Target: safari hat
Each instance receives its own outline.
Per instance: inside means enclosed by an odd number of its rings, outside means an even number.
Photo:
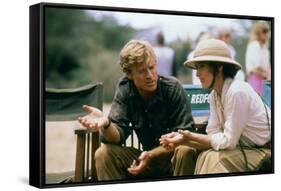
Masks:
[[[227,44],[220,40],[214,39],[208,39],[200,42],[195,49],[193,58],[190,59],[184,62],[185,66],[192,69],[196,69],[196,63],[199,62],[205,62],[207,61],[212,62],[216,62],[220,63],[233,65],[238,70],[242,68],[240,64],[231,58],[231,54],[230,50],[227,45]]]

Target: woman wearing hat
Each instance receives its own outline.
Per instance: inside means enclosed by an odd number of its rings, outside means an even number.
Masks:
[[[179,145],[185,145],[196,148],[200,153],[198,157],[195,169],[195,174],[222,173],[247,171],[256,169],[259,163],[266,155],[270,155],[271,151],[265,145],[270,142],[271,114],[271,110],[266,106],[258,95],[248,83],[238,80],[234,80],[235,73],[241,69],[241,65],[232,59],[230,52],[226,44],[222,41],[213,39],[209,39],[199,43],[195,50],[193,58],[188,60],[184,63],[186,67],[197,70],[197,75],[202,83],[202,87],[212,89],[210,97],[210,115],[206,129],[207,135],[200,134],[188,131],[180,131],[164,135],[160,139],[161,144],[168,149],[176,147]]]

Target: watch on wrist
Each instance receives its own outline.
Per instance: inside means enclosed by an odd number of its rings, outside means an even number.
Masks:
[[[106,125],[102,128],[104,128],[104,130],[109,128],[111,124],[111,121],[108,117],[107,120],[108,121]]]

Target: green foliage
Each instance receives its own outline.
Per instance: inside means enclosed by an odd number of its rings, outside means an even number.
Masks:
[[[121,70],[117,63],[119,58],[119,51],[128,40],[131,39],[135,32],[130,26],[119,26],[116,20],[110,16],[103,17],[102,19],[97,20],[86,11],[74,9],[68,9],[46,8],[45,13],[45,67],[46,87],[55,88],[75,88],[93,82],[102,82],[104,85],[104,97],[105,101],[111,101],[114,93],[116,84],[119,78],[122,74]]]
[[[187,59],[187,55],[191,52],[192,48],[191,47],[192,43],[191,40],[188,39],[184,41],[176,41],[171,44],[171,47],[174,49],[175,53],[175,57],[173,69],[174,76],[175,76],[181,81],[184,83],[190,83],[192,82],[191,75],[191,70],[187,69],[183,64],[186,60]]]
[[[231,43],[235,50],[236,50],[236,54],[235,59],[237,61],[242,65],[242,68],[245,72],[245,64],[246,50],[248,42],[249,37],[247,36],[234,36],[236,37],[232,37],[232,41]]]

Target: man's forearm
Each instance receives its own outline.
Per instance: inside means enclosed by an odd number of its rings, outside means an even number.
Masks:
[[[113,123],[111,123],[106,129],[102,128],[100,131],[100,132],[108,142],[119,144],[120,142],[120,135],[118,130],[117,129],[116,125]]]
[[[173,152],[173,151],[165,149],[164,147],[160,146],[159,146],[155,148],[149,151],[148,151],[150,155],[152,160],[157,159],[161,159],[163,156],[163,159],[167,157],[168,156],[172,156]]]

